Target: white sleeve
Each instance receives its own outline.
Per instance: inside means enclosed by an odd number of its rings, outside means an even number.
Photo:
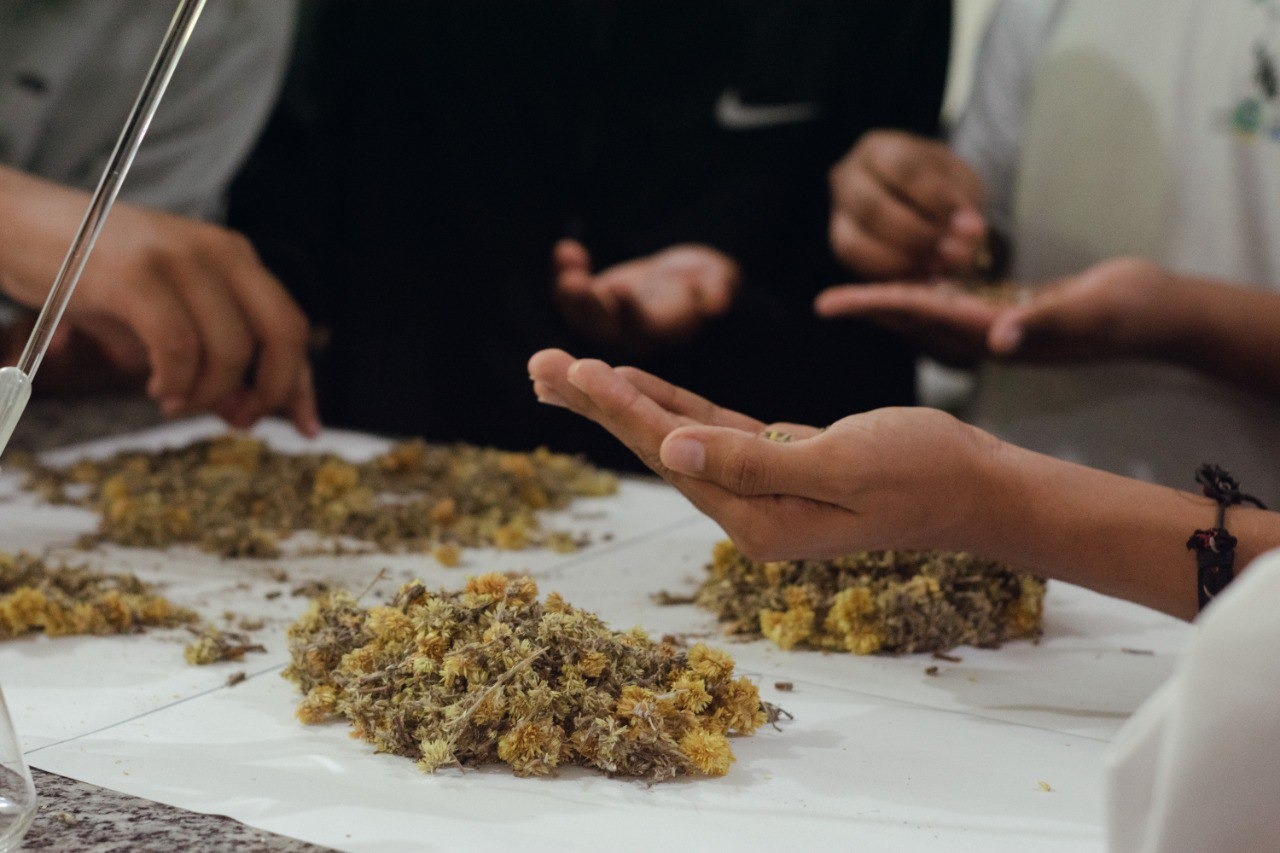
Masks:
[[[129,201],[197,218],[220,219],[223,213],[225,190],[253,146],[279,94],[290,53],[296,7],[290,0],[241,0],[207,4],[134,163],[122,193]]]
[[[1242,853],[1280,850],[1280,662],[1276,661],[1280,643],[1280,550],[1261,556],[1241,577],[1207,608],[1170,681],[1124,726],[1108,753],[1110,849],[1129,853]]]
[[[997,230],[1010,234],[1014,186],[1018,165],[1025,114],[1038,64],[1064,0],[1002,0],[992,15],[977,56],[972,93],[951,140],[953,150],[972,164],[982,178],[988,193],[988,216]]]

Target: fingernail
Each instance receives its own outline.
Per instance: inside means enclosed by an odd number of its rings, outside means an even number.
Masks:
[[[310,416],[306,420],[306,428],[308,437],[314,438],[316,436],[322,431],[322,425],[318,417]]]
[[[185,399],[178,397],[170,397],[160,401],[160,407],[162,414],[166,417],[173,417],[179,413],[185,407]]]
[[[566,401],[557,393],[548,389],[538,389],[535,393],[539,402],[549,405],[563,407],[567,406]]]
[[[985,227],[983,217],[975,210],[965,208],[956,212],[951,219],[951,227],[958,231],[976,234],[981,233]]]
[[[661,454],[663,463],[673,470],[686,474],[701,474],[705,468],[706,454],[705,446],[695,439],[680,437],[664,444]]]
[[[1021,327],[1015,326],[1011,328],[998,330],[994,337],[993,344],[996,351],[1002,353],[1010,353],[1014,352],[1018,349],[1022,342],[1024,334]]]

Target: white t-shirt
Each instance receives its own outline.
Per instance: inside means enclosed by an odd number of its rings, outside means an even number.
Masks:
[[[1280,660],[1280,620],[1275,613],[1280,597],[1280,550],[1262,556],[1201,614],[1196,633],[1181,655],[1173,677],[1123,726],[1108,754],[1110,848],[1125,853],[1256,853],[1280,850]]]
[[[1006,0],[996,12],[976,70],[974,99],[956,131],[954,147],[980,169],[992,193],[991,218],[1014,238],[1015,277],[1030,283],[1072,274],[1114,255],[1143,254],[1180,273],[1210,275],[1255,287],[1280,287],[1280,0]],[[968,418],[1014,443],[1118,473],[1187,488],[1199,463],[1217,461],[1268,503],[1280,504],[1280,404],[1179,368],[1145,362],[1112,362],[1077,366],[985,366]]]

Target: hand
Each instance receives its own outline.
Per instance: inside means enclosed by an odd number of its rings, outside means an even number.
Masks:
[[[980,178],[967,163],[941,143],[898,131],[873,131],[866,134],[830,172],[832,207],[829,230],[832,250],[839,260],[868,279],[915,278],[946,273],[964,273],[978,266],[988,227],[981,213],[986,194]]]
[[[593,275],[590,255],[581,243],[564,239],[555,246],[556,298],[569,321],[593,340],[637,351],[682,342],[694,336],[704,321],[728,311],[740,282],[740,272],[734,260],[711,247],[700,245],[678,245],[649,256],[619,264]]]
[[[578,360],[558,349],[536,353],[528,365],[540,401],[566,407],[603,425],[722,527],[746,555],[757,560],[828,557],[869,548],[967,548],[1001,504],[1000,493],[987,473],[1003,445],[998,440],[941,412],[927,409],[885,409],[846,418],[821,431],[795,425],[780,425],[794,440],[783,444],[764,437],[765,424],[718,406],[634,368],[612,368],[600,361]]]
[[[284,410],[304,434],[313,434],[320,429],[306,350],[308,322],[281,285],[262,265],[245,237],[220,227],[145,208],[117,203],[106,223],[63,320],[95,341],[115,368],[125,372],[151,371],[146,390],[168,417],[214,409],[235,427],[247,427],[268,412]],[[85,194],[7,169],[0,170],[0,192],[6,203],[0,223],[0,285],[11,298],[30,307],[41,307],[88,202]]]
[[[1182,337],[1190,309],[1187,290],[1175,276],[1148,260],[1123,257],[1101,263],[1079,274],[1024,292],[1030,298],[1022,304],[1000,304],[950,285],[900,283],[877,285],[853,285],[830,288],[819,295],[814,308],[822,317],[866,317],[910,338],[934,356],[953,363],[989,356],[1007,360],[1048,362],[1092,360],[1133,357],[1169,358]]]

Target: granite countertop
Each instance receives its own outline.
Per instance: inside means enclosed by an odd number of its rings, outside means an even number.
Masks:
[[[23,850],[94,851],[169,851],[198,849],[202,851],[321,851],[327,849],[255,829],[227,817],[193,812],[126,795],[33,768],[39,803],[36,817],[23,842]],[[33,399],[9,443],[15,449],[36,452],[101,437],[135,431],[162,422],[154,404],[144,398],[97,396],[80,399]]]
[[[328,849],[254,829],[230,818],[193,812],[129,796],[50,773],[32,770],[40,802],[36,816],[23,841],[22,850],[94,851],[100,853],[111,851],[172,851],[183,850],[291,853],[306,853]]]

